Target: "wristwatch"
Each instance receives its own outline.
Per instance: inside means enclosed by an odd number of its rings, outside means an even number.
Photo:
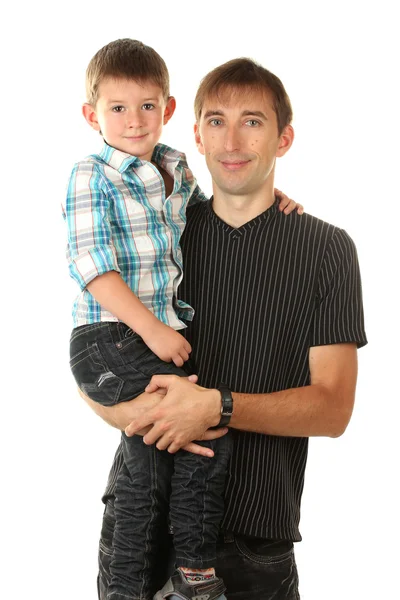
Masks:
[[[217,427],[224,427],[228,425],[231,419],[233,411],[233,401],[232,394],[228,387],[224,384],[222,384],[217,388],[221,394],[221,416],[220,421]]]

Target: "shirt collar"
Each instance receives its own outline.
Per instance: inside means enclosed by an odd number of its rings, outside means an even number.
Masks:
[[[103,161],[121,173],[127,170],[131,166],[138,167],[148,162],[139,158],[116,149],[105,143],[98,155]],[[186,158],[184,154],[164,144],[157,144],[153,150],[152,160],[169,172],[173,172],[178,165],[187,167]]]

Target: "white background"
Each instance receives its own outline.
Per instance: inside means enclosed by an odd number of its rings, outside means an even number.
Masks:
[[[205,192],[210,192],[209,176],[193,142],[193,100],[200,78],[220,63],[239,56],[251,56],[282,78],[294,106],[296,139],[291,151],[278,163],[276,185],[305,205],[307,211],[346,229],[356,242],[362,272],[368,344],[359,354],[359,379],[354,416],[343,438],[311,440],[301,518],[302,543],[296,545],[302,600],[367,600],[399,597],[397,579],[400,498],[398,494],[399,364],[398,232],[399,204],[399,42],[393,2],[287,2],[145,2],[110,1],[106,3],[14,3],[4,8],[1,21],[2,229],[2,405],[7,409],[1,421],[2,579],[0,597],[24,599],[95,600],[96,554],[102,511],[101,497],[119,434],[101,422],[77,396],[67,364],[71,305],[76,289],[69,279],[65,259],[65,232],[59,207],[73,162],[98,149],[99,137],[86,125],[79,111],[84,98],[84,71],[92,55],[107,42],[122,37],[135,37],[154,47],[165,58],[171,74],[171,91],[177,99],[177,111],[162,140],[184,151]]]

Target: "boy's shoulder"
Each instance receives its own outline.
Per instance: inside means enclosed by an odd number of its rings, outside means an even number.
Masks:
[[[154,148],[152,159],[159,164],[166,162],[175,162],[185,167],[188,167],[187,162],[186,155],[181,151],[172,147],[162,143],[158,143]]]

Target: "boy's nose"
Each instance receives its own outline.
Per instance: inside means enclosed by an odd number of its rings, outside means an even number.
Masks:
[[[143,126],[143,121],[142,116],[140,112],[136,112],[131,111],[133,112],[127,112],[126,123],[127,127],[132,128],[139,128]]]

